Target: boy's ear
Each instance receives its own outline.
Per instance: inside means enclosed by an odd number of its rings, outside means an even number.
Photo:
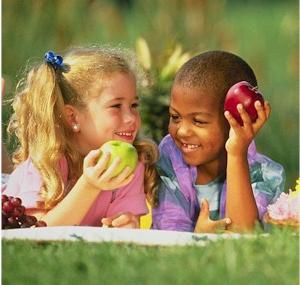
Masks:
[[[78,124],[77,119],[77,110],[74,106],[67,104],[65,105],[64,106],[64,111],[65,117],[69,126],[73,126],[74,124]]]

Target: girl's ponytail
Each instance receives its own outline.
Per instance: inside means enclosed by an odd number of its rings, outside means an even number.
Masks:
[[[63,196],[64,192],[59,165],[59,161],[62,157],[65,148],[66,124],[63,114],[64,101],[61,92],[59,84],[62,75],[61,70],[57,69],[50,63],[43,63],[38,66],[33,67],[29,72],[26,79],[18,85],[16,95],[13,104],[14,113],[9,124],[9,132],[16,135],[20,143],[19,147],[13,155],[13,161],[17,164],[30,158],[41,174],[44,183],[42,187],[41,194],[42,200],[45,201],[44,208],[49,208],[56,204]]]
[[[158,149],[155,143],[149,139],[140,139],[142,140],[137,140],[134,144],[138,152],[140,161],[144,163],[145,167],[144,180],[144,191],[146,195],[147,200],[150,204],[153,207],[157,206],[158,200],[157,193],[158,175],[155,167],[155,163],[157,162],[159,155]]]

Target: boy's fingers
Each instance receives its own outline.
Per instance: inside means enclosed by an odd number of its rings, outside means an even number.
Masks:
[[[205,220],[209,218],[209,205],[207,200],[205,199],[201,199],[200,212],[198,220],[201,219]]]
[[[237,107],[238,113],[239,111],[240,116],[242,119],[244,126],[245,127],[251,126],[252,124],[252,123],[251,119],[249,115],[242,104],[238,104]]]
[[[264,104],[264,106],[266,113],[268,119],[271,113],[271,107],[268,101],[265,101]]]
[[[255,101],[255,104],[254,105],[257,111],[258,117],[258,121],[262,122],[261,123],[265,122],[267,118],[267,114],[265,109],[262,105],[260,101]]]
[[[219,230],[223,230],[227,228],[226,227],[230,224],[231,224],[231,219],[229,218],[225,218],[223,219],[218,220],[214,221],[213,221],[215,225],[215,229]]]
[[[235,129],[240,127],[239,123],[235,119],[231,114],[229,111],[225,111],[224,114],[224,115],[231,127]]]

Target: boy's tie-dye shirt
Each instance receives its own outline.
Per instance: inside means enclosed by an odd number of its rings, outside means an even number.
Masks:
[[[180,151],[169,134],[161,142],[159,146],[160,156],[157,167],[161,180],[159,188],[159,206],[153,209],[153,222],[152,229],[186,231],[193,232],[200,210],[199,201],[195,184],[197,173],[196,167],[187,165],[184,161]],[[262,218],[267,209],[267,206],[275,201],[278,196],[284,191],[285,175],[283,167],[269,158],[257,152],[253,141],[248,148],[248,160],[253,191],[259,214],[259,218],[262,222]],[[219,207],[218,211],[220,219],[225,216],[226,194],[226,180],[224,180],[219,198]]]

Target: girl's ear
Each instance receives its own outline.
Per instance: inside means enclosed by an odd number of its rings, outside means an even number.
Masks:
[[[73,129],[74,133],[75,132],[79,131],[79,125],[77,117],[78,117],[78,112],[76,108],[73,106],[68,104],[64,106],[64,111],[65,117],[69,126]]]

